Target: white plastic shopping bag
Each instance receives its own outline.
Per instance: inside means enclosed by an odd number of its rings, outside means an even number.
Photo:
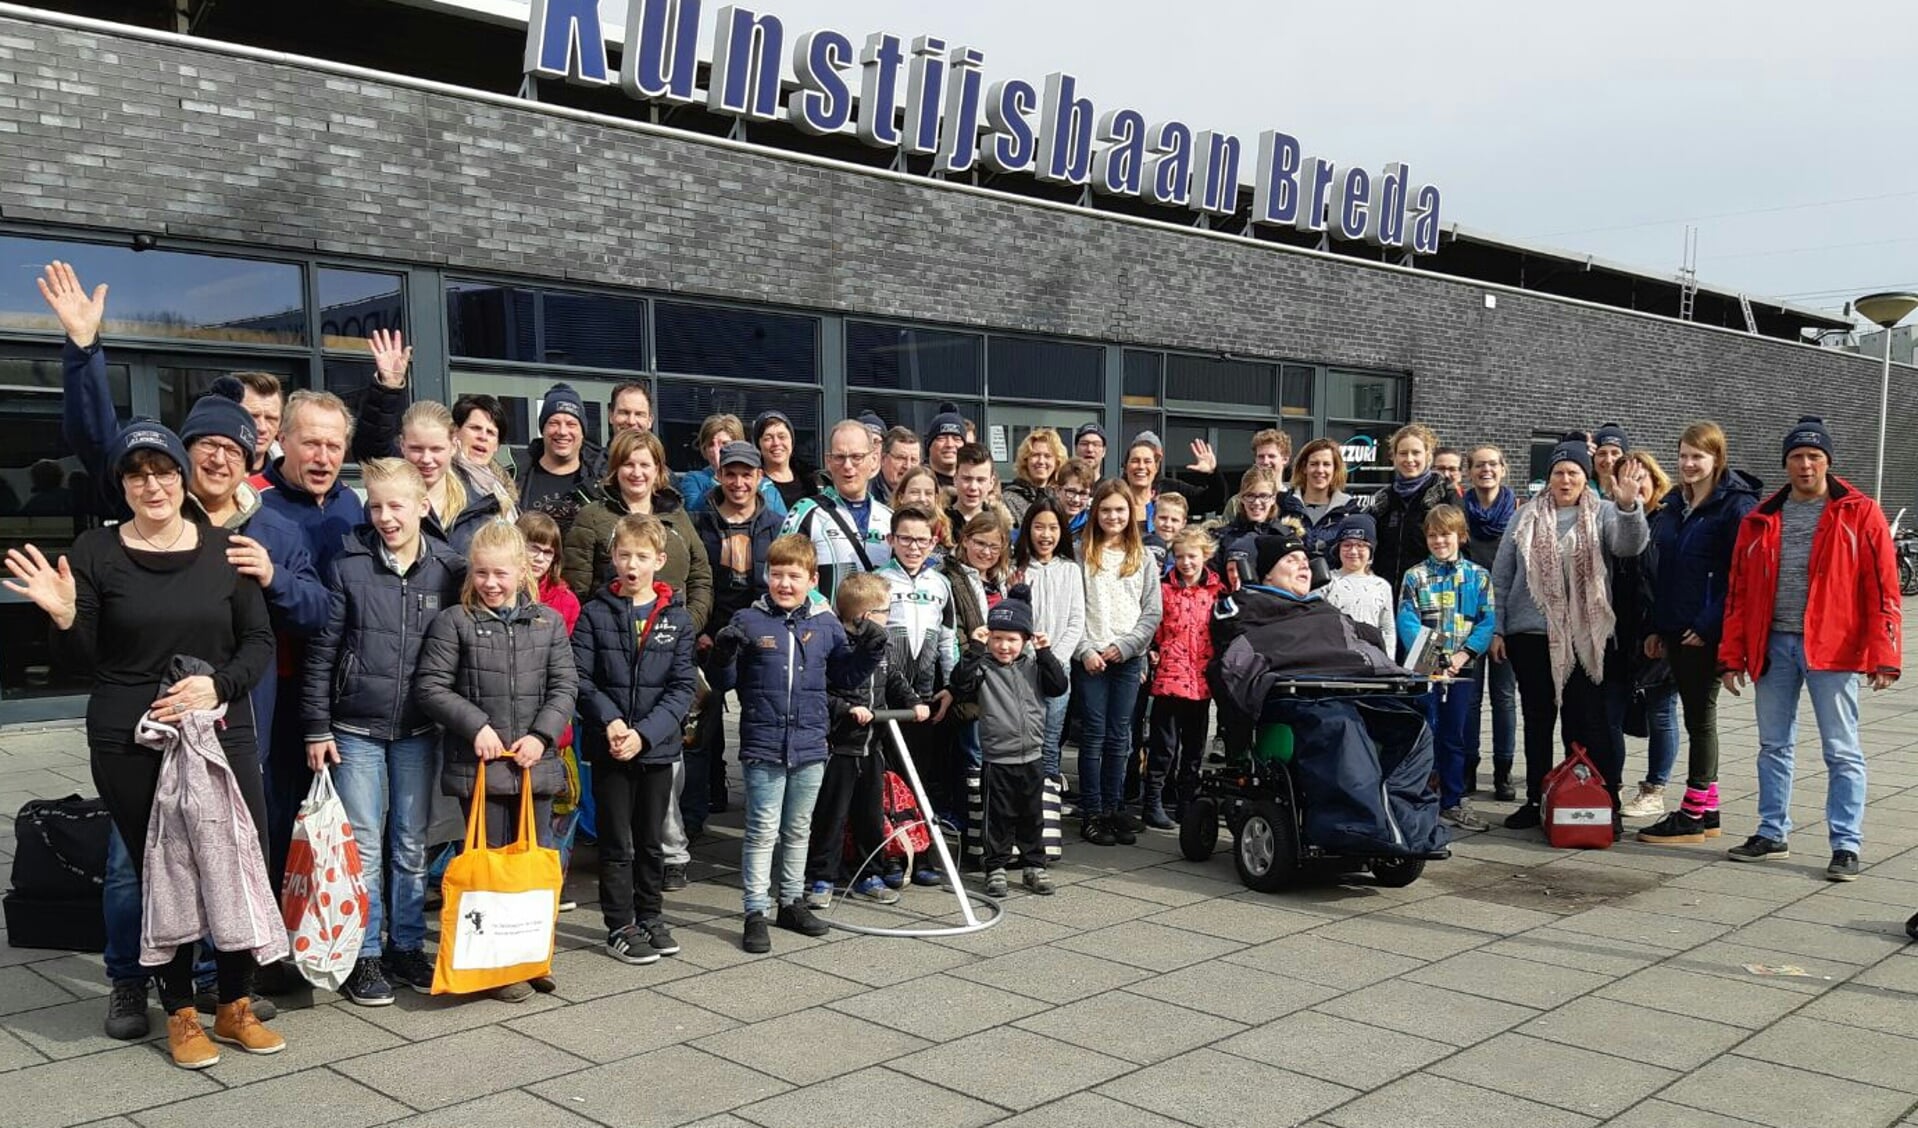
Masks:
[[[327,767],[321,767],[296,817],[282,896],[282,910],[294,965],[313,986],[339,991],[355,967],[363,939],[369,907],[357,844]]]

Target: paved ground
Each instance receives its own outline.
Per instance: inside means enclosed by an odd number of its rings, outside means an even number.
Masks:
[[[1173,1125],[1554,1126],[1918,1125],[1918,944],[1907,947],[1901,924],[1918,906],[1918,686],[1867,698],[1865,736],[1872,780],[1865,876],[1848,886],[1823,882],[1822,774],[1815,752],[1800,779],[1792,860],[1758,866],[1728,863],[1721,852],[1755,821],[1751,699],[1726,701],[1725,838],[1718,846],[1654,849],[1630,843],[1597,855],[1552,851],[1532,832],[1476,835],[1413,887],[1391,892],[1358,881],[1274,897],[1244,891],[1223,852],[1202,866],[1180,860],[1170,836],[1149,836],[1136,848],[1070,847],[1057,897],[1015,897],[1000,928],[947,942],[775,935],[775,955],[749,958],[737,950],[736,822],[701,847],[694,887],[668,899],[685,953],[646,969],[609,961],[591,907],[562,918],[557,994],[521,1005],[403,996],[394,1007],[361,1010],[329,996],[276,1022],[291,1048],[275,1058],[228,1057],[203,1075],[172,1068],[161,1045],[113,1043],[99,1034],[105,988],[98,957],[0,947],[0,1120],[11,1126],[227,1124],[633,1126],[1085,1125],[1126,1128]],[[0,734],[0,811],[28,799],[91,789],[78,732]],[[949,912],[951,895],[916,890],[907,905]],[[12,858],[12,821],[0,817],[0,862]]]

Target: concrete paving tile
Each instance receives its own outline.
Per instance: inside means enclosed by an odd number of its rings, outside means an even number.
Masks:
[[[836,1010],[886,1025],[934,1043],[949,1042],[981,1030],[997,1027],[1048,1009],[1048,1002],[946,974],[941,974],[888,987],[853,994],[830,1004]]]
[[[1235,880],[1227,880],[1211,872],[1203,871],[1188,863],[1180,863],[1155,866],[1118,875],[1093,878],[1084,883],[1085,888],[1122,895],[1170,907],[1201,903],[1234,895],[1244,888]]]
[[[1206,1048],[1128,1074],[1099,1088],[1100,1093],[1201,1128],[1277,1128],[1299,1124],[1356,1096],[1355,1090]]]
[[[1212,1048],[1363,1091],[1375,1089],[1457,1051],[1455,1046],[1314,1011],[1301,1011],[1219,1042]]]
[[[1623,882],[1629,880],[1644,882],[1649,888],[1651,874],[1673,876],[1714,863],[1724,855],[1641,844],[1628,838],[1610,849],[1598,852],[1581,851],[1563,855],[1538,872],[1542,876],[1558,871],[1582,871]]]
[[[1630,942],[1548,928],[1498,940],[1480,949],[1486,952],[1615,977],[1625,975],[1652,965],[1669,956],[1671,952]]]
[[[602,1064],[690,1041],[732,1027],[735,1020],[651,990],[638,990],[509,1021],[508,1028],[586,1060]]]
[[[1909,1094],[1735,1055],[1726,1055],[1689,1074],[1660,1095],[1667,1101],[1739,1117],[1776,1128],[1798,1128],[1812,1124],[1844,1125],[1848,1128],[1873,1128],[1895,1122],[1913,1103]]]
[[[1900,991],[1918,995],[1918,957],[1902,956],[1885,960],[1865,970],[1851,980],[1853,985]]]
[[[1432,898],[1398,907],[1391,912],[1393,916],[1504,936],[1518,934],[1533,928],[1548,925],[1558,919],[1557,915],[1475,898],[1466,893]]]
[[[1111,991],[1036,1014],[1015,1023],[1019,1028],[1143,1065],[1160,1061],[1244,1030],[1243,1024],[1182,1006],[1121,991]],[[1209,999],[1195,998],[1188,1001],[1201,1006],[1210,1006]]]
[[[870,986],[879,987],[908,981],[973,962],[978,957],[945,946],[887,938],[859,936],[839,943],[806,949],[783,957],[787,961]]]
[[[393,1123],[388,1128],[474,1128],[493,1125],[521,1125],[540,1128],[593,1128],[594,1122],[522,1090],[510,1090],[413,1116]],[[743,1128],[750,1128],[742,1122],[735,1122]]]
[[[71,1002],[77,997],[75,993],[63,989],[53,981],[38,974],[28,964],[0,968],[0,1016]]]
[[[1236,899],[1227,898],[1174,908],[1145,918],[1155,923],[1181,928],[1246,944],[1258,944],[1323,925],[1326,918]]]
[[[1146,971],[1100,956],[1087,955],[1055,946],[1048,946],[996,957],[952,970],[948,975],[990,985],[1024,996],[1055,1004],[1063,1004],[1147,978]]]
[[[1369,915],[1324,926],[1314,932],[1316,936],[1424,960],[1438,960],[1487,943],[1489,939],[1484,933],[1403,917],[1394,912]]]
[[[1078,931],[1091,930],[1137,919],[1157,911],[1148,902],[1080,884],[1059,889],[1052,897],[1022,897],[1016,904],[1016,916],[1067,926]]]
[[[675,957],[666,957],[652,964],[641,966],[628,965],[611,958],[599,943],[591,946],[556,953],[553,963],[553,976],[558,986],[557,996],[568,1002],[580,1002],[654,986],[704,973],[707,969]],[[675,929],[675,937],[681,936],[682,929]]]
[[[407,1115],[413,1110],[322,1067],[288,1075],[239,1088],[148,1109],[132,1114],[143,1128],[186,1128],[217,1124],[244,1124],[261,1128],[309,1128],[317,1114],[323,1114],[328,1128],[358,1128],[384,1124]],[[468,1066],[469,1074],[487,1067],[476,1061]],[[227,1053],[235,1051],[223,1049],[222,1066]]]
[[[1317,1010],[1357,1021],[1462,1046],[1474,1044],[1535,1017],[1538,1011],[1521,1006],[1402,980],[1390,980],[1338,997],[1318,1005]]]
[[[1612,976],[1546,965],[1475,949],[1406,973],[1407,980],[1541,1009],[1557,1006],[1613,982]]]
[[[334,1004],[286,1011],[268,1024],[287,1041],[286,1050],[272,1055],[248,1055],[230,1047],[222,1047],[222,1059],[214,1076],[223,1086],[238,1087],[401,1046],[403,1040],[385,1030],[364,1021],[356,1012],[365,1009]],[[158,1035],[164,1037],[164,1025],[155,1028]]]
[[[1770,980],[1736,980],[1685,970],[1676,966],[1660,965],[1632,974],[1597,992],[1599,997],[1680,1015],[1706,1015],[1713,1020],[1749,1029],[1763,1028],[1806,1003],[1803,995],[1769,986]]]
[[[30,966],[34,972],[58,986],[75,998],[104,998],[111,993],[112,985],[105,972],[101,955],[89,953],[68,953],[54,958],[35,961]]]
[[[1338,988],[1221,961],[1199,964],[1130,985],[1125,992],[1176,1004],[1198,1003],[1207,1010],[1234,1021],[1249,1024],[1264,1023],[1338,995]]]
[[[970,1128],[1000,1121],[1006,1110],[945,1087],[937,1086],[889,1068],[875,1067],[739,1108],[738,1115],[763,1128],[895,1128],[904,1120],[919,1128]]]
[[[564,1109],[613,1128],[671,1128],[788,1091],[786,1083],[686,1046],[673,1046],[536,1084],[530,1091]]]
[[[1758,920],[1776,909],[1776,902],[1685,888],[1660,888],[1633,895],[1615,903],[1619,908],[1693,918],[1731,925],[1743,925]]]
[[[1559,930],[1591,935],[1674,951],[1687,949],[1706,942],[1731,930],[1731,926],[1666,914],[1651,914],[1607,906],[1590,909],[1562,919],[1553,927]]]
[[[1918,1095],[1918,1074],[1911,1068],[1918,1059],[1918,1039],[1793,1015],[1759,1033],[1738,1047],[1737,1054]]]
[[[410,991],[399,991],[393,1005],[374,1008],[353,1008],[357,1017],[410,1041],[422,1041],[461,1031],[508,1021],[524,1016],[558,1009],[565,1001],[556,995],[537,994],[521,1003],[505,1003],[486,996],[423,995]],[[319,999],[327,1000],[335,997],[321,992]]]
[[[1668,1085],[1681,1075],[1671,1070],[1508,1032],[1429,1067],[1430,1073],[1600,1118],[1615,1115]]]
[[[1131,1062],[1016,1028],[986,1030],[891,1062],[889,1068],[1015,1111],[1022,1111],[1096,1085],[1108,1079],[1135,1070]]]
[[[753,962],[662,985],[656,989],[665,995],[717,1012],[741,1022],[755,1022],[825,1003],[863,990],[859,984],[781,960],[764,958]]]
[[[591,1063],[497,1024],[358,1057],[334,1066],[339,1073],[419,1110],[428,1110],[497,1091],[520,1088],[542,1080],[585,1069]]]
[[[1325,1115],[1326,1122],[1339,1128],[1453,1128],[1463,1122],[1477,1128],[1586,1128],[1599,1123],[1591,1117],[1426,1073],[1417,1073],[1363,1096]]]
[[[1876,902],[1897,907],[1909,907],[1918,904],[1918,881],[1902,880],[1879,875],[1868,870],[1854,882],[1845,884],[1843,896]]]
[[[1641,1103],[1617,1117],[1607,1122],[1605,1128],[1671,1128],[1681,1125],[1685,1128],[1759,1128],[1753,1122],[1674,1104],[1660,1099],[1653,1099]]]
[[[734,914],[674,927],[674,933],[682,948],[679,954],[671,958],[702,969],[719,970],[767,960],[767,955],[745,953],[740,946],[744,918]],[[823,945],[832,941],[806,937],[797,933],[774,927],[772,931],[772,956],[783,956],[807,948]]]
[[[1101,958],[1115,960],[1152,971],[1162,972],[1215,958],[1245,947],[1241,943],[1146,921],[1135,920],[1060,940],[1053,946]]]
[[[1425,961],[1331,939],[1315,932],[1290,936],[1222,957],[1224,961],[1338,988],[1353,989],[1401,974],[1421,965]]]
[[[13,1014],[0,1021],[0,1025],[48,1058],[58,1060],[111,1050],[129,1044],[108,1037],[101,1031],[106,1009],[99,1000],[85,999]],[[164,1037],[165,1015],[151,999],[148,1010],[150,1032],[144,1042]]]
[[[1918,1039],[1918,1011],[1908,994],[1865,986],[1844,985],[1811,1002],[1801,1013],[1807,1017],[1910,1037]]]
[[[1000,924],[975,933],[933,939],[929,942],[980,958],[989,958],[1050,943],[1077,934],[1078,928],[1010,913]]]
[[[1909,941],[1899,921],[1896,928],[1877,932],[1783,919],[1769,919],[1750,924],[1723,937],[1721,942],[1730,945],[1746,945],[1783,952],[1806,955],[1829,961],[1865,966],[1904,948]]]
[[[1094,1092],[1081,1092],[995,1123],[995,1128],[1127,1128],[1184,1128],[1182,1122],[1168,1119],[1138,1107],[1122,1103]]]
[[[46,1064],[50,1060],[47,1056],[38,1052],[25,1042],[0,1029],[0,1072],[9,1072],[19,1069]]]
[[[1683,1071],[1694,1069],[1748,1037],[1751,1031],[1683,1013],[1658,1012],[1595,996],[1576,999],[1517,1028],[1519,1033],[1654,1065]]]
[[[1687,889],[1749,898],[1777,905],[1797,900],[1814,891],[1818,887],[1807,885],[1803,875],[1768,865],[1756,865],[1734,862],[1727,859],[1676,877],[1667,885],[1667,889]]]
[[[1760,977],[1780,989],[1802,994],[1819,994],[1844,981],[1858,970],[1858,965],[1792,952],[1784,952],[1733,942],[1728,939],[1710,943],[1672,957],[1666,962],[1673,967],[1742,980],[1754,977],[1754,973],[1746,970],[1746,965],[1796,966],[1808,973],[1804,976],[1776,976]]]
[[[797,1085],[808,1085],[925,1049],[927,1041],[820,1006],[747,1026],[739,1026],[694,1040],[693,1047]]]

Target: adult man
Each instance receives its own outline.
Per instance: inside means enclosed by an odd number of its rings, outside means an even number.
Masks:
[[[251,475],[263,472],[267,463],[278,455],[277,444],[284,412],[285,396],[280,379],[272,373],[261,371],[242,371],[231,374],[245,388],[240,404],[254,421],[256,434],[254,451],[249,452],[248,471]]]
[[[586,430],[587,420],[583,402],[572,386],[557,382],[545,392],[538,415],[540,436],[530,442],[524,452],[516,456],[516,477],[522,509],[538,509],[552,514],[566,532],[581,505],[591,498],[605,472],[604,451],[589,441]]]
[[[939,412],[931,419],[926,436],[926,461],[934,470],[942,487],[952,487],[958,450],[967,442],[965,423],[954,405],[942,402]]]
[[[891,510],[868,494],[868,466],[874,454],[869,432],[856,420],[847,419],[835,424],[828,437],[827,470],[832,484],[793,507],[782,527],[782,534],[800,533],[812,539],[817,559],[819,594],[831,600],[841,577],[857,571],[871,571],[888,559]]]
[[[1095,421],[1088,421],[1080,425],[1074,432],[1074,457],[1090,462],[1103,474],[1107,445],[1106,436],[1101,425]]]
[[[1253,465],[1272,471],[1279,479],[1281,491],[1289,489],[1289,477],[1284,471],[1291,458],[1292,449],[1290,436],[1279,428],[1268,428],[1255,433],[1251,441]]]
[[[1628,435],[1618,423],[1604,423],[1591,433],[1592,453],[1594,472],[1592,482],[1593,487],[1603,495],[1609,495],[1611,479],[1616,465],[1629,448]]]
[[[1832,856],[1825,875],[1832,881],[1853,881],[1858,874],[1866,787],[1865,759],[1858,740],[1858,680],[1862,673],[1875,691],[1889,687],[1902,671],[1902,610],[1895,555],[1885,517],[1877,502],[1830,472],[1834,441],[1821,420],[1807,415],[1784,438],[1783,453],[1789,484],[1744,517],[1735,545],[1718,660],[1725,689],[1737,695],[1742,684],[1755,679],[1759,742],[1759,824],[1756,834],[1727,853],[1738,862],[1787,857],[1797,709],[1801,688],[1809,690],[1827,771],[1826,823]]]
[[[953,479],[954,505],[948,509],[948,517],[956,539],[968,520],[984,511],[991,497],[991,493],[996,477],[990,452],[981,444],[969,443],[960,447],[957,453]]]
[[[919,436],[906,427],[896,426],[884,433],[878,472],[872,483],[872,490],[876,499],[890,504],[894,492],[906,473],[921,464],[921,442]]]
[[[1464,459],[1460,451],[1449,447],[1442,447],[1433,455],[1432,466],[1434,474],[1445,483],[1452,496],[1457,497],[1462,496],[1464,485]]]
[[[646,384],[635,382],[626,382],[615,387],[609,399],[609,410],[613,434],[628,430],[651,432],[654,416],[651,393]]]

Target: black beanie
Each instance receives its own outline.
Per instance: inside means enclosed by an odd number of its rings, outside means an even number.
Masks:
[[[946,436],[954,436],[963,440],[965,436],[965,423],[955,404],[948,402],[943,402],[938,405],[938,410],[929,423],[925,438],[928,444],[933,440]]]
[[[1028,636],[1033,634],[1033,612],[1030,600],[1030,590],[1027,584],[1014,584],[999,604],[988,612],[986,625],[990,631],[1009,631]]]
[[[107,451],[107,462],[116,478],[123,473],[125,464],[132,455],[141,450],[156,450],[168,456],[179,468],[183,483],[191,484],[191,464],[181,439],[163,425],[151,419],[135,418],[127,423],[115,436]]]
[[[1791,453],[1795,448],[1810,447],[1822,450],[1829,460],[1835,461],[1833,441],[1821,417],[1803,416],[1783,440],[1781,461],[1788,460]]]
[[[1614,446],[1623,451],[1630,449],[1627,434],[1619,424],[1609,422],[1600,425],[1593,433],[1592,442],[1597,447]]]
[[[542,431],[547,423],[556,415],[564,414],[573,417],[584,430],[586,423],[586,415],[583,401],[575,389],[564,383],[556,383],[547,390],[543,398],[539,415],[539,427]]]
[[[244,457],[250,460],[254,453],[257,435],[256,425],[251,415],[243,407],[244,386],[232,376],[222,376],[214,381],[208,392],[195,402],[183,423],[179,435],[182,444],[189,447],[200,438],[215,437],[228,439],[239,447]]]
[[[1342,543],[1347,540],[1356,539],[1375,549],[1377,544],[1376,520],[1370,513],[1351,513],[1342,518],[1337,528],[1335,541]]]
[[[1265,578],[1282,558],[1290,554],[1307,552],[1307,547],[1302,539],[1290,533],[1260,535],[1254,538],[1254,563],[1256,571],[1256,582],[1263,583]]]
[[[1577,465],[1588,479],[1593,475],[1593,468],[1590,450],[1586,441],[1582,437],[1561,442],[1553,448],[1548,466],[1548,476],[1559,462],[1569,461]]]

